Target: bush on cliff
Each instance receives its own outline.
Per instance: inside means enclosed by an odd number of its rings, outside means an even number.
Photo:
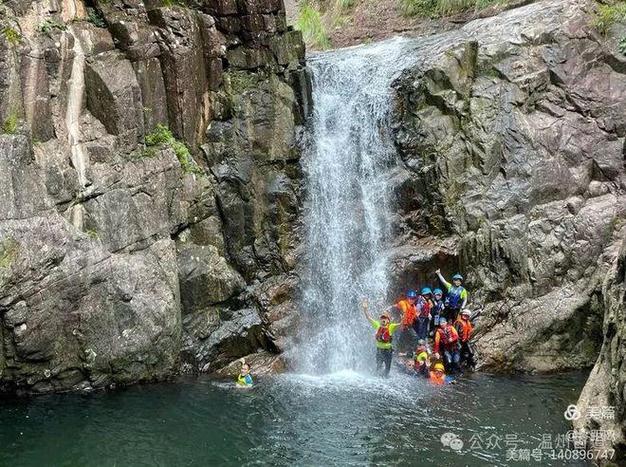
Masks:
[[[608,33],[610,29],[615,23],[626,22],[626,1],[622,0],[619,0],[609,4],[599,5],[596,17],[594,23],[595,26],[600,33],[604,35]]]
[[[320,49],[325,49],[330,47],[330,41],[322,21],[320,12],[312,5],[308,2],[304,2],[300,6],[297,20],[295,24],[295,29],[300,30],[306,43],[311,44]]]
[[[142,153],[142,157],[152,157],[156,155],[156,150],[161,149],[166,146],[171,148],[174,152],[178,159],[184,172],[201,174],[202,170],[198,166],[194,160],[189,150],[185,144],[174,137],[169,128],[159,123],[154,130],[145,136],[144,141],[146,147]]]

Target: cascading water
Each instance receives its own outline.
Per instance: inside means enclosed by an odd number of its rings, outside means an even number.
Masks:
[[[372,352],[372,332],[360,311],[360,302],[366,298],[373,306],[374,314],[386,299],[388,286],[386,248],[390,237],[389,215],[393,210],[393,200],[388,187],[388,171],[395,163],[396,155],[389,132],[392,82],[403,69],[411,65],[413,42],[406,39],[396,39],[372,45],[350,48],[312,56],[308,62],[313,74],[313,92],[314,112],[303,162],[306,175],[307,202],[305,215],[307,259],[301,308],[304,315],[295,366],[301,371],[309,373],[322,373],[361,368]]]

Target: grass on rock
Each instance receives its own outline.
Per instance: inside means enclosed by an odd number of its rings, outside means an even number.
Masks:
[[[320,11],[308,2],[303,2],[300,6],[297,20],[295,24],[295,29],[300,30],[306,43],[313,45],[320,49],[326,49],[330,47],[330,41],[321,17]]]
[[[601,34],[606,35],[614,24],[624,22],[626,22],[626,1],[622,0],[617,0],[611,3],[599,5],[596,16],[594,21],[594,25]]]
[[[159,123],[153,131],[146,135],[144,141],[146,147],[142,153],[142,157],[152,157],[156,155],[156,151],[165,147],[169,147],[173,150],[179,161],[184,172],[189,173],[202,174],[203,172],[195,162],[188,148],[185,144],[174,137],[169,128]]]

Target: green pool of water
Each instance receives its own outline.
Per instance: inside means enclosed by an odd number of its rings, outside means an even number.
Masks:
[[[506,377],[477,374],[464,377],[457,384],[435,388],[426,382],[397,374],[387,380],[347,372],[321,377],[288,374],[262,380],[251,390],[235,389],[232,384],[202,378],[167,384],[134,387],[117,392],[82,395],[54,395],[25,400],[0,400],[0,465],[13,466],[65,465],[70,466],[111,466],[170,465],[193,466],[234,465],[529,465],[527,461],[512,461],[506,451],[515,445],[518,450],[537,448],[548,434],[555,444],[570,428],[563,416],[565,408],[576,401],[586,376],[582,373],[536,377],[528,376]],[[536,465],[577,465],[572,461],[546,459],[530,461]],[[442,444],[441,437],[459,439],[452,447]]]

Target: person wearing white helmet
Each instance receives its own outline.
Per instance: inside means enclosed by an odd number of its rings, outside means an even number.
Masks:
[[[452,373],[456,372],[459,368],[460,355],[459,350],[459,336],[455,327],[444,318],[440,318],[440,326],[435,330],[433,352],[441,354],[443,357],[445,366],[448,371]]]
[[[470,319],[471,311],[465,307],[461,312],[459,317],[455,323],[455,327],[459,336],[460,350],[460,366],[465,365],[472,370],[475,366],[474,355],[470,345],[470,341],[474,329]]]

